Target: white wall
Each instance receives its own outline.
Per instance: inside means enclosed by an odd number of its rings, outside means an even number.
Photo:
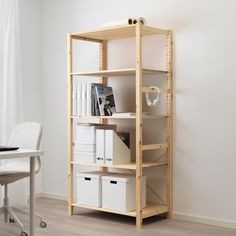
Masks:
[[[40,16],[41,12],[40,5],[40,1],[36,0],[19,0],[20,34],[21,46],[22,62],[22,80],[23,90],[24,120],[29,121],[42,122],[42,111],[41,102],[42,98],[41,81],[41,76],[40,43],[40,37],[41,33],[40,28]],[[41,173],[39,173],[36,178],[36,192],[41,192]]]
[[[236,116],[234,89],[236,85],[233,71],[235,67],[236,31],[234,25],[236,19],[234,11],[236,4],[233,0],[220,1],[206,0],[193,1],[185,0],[138,0],[121,1],[102,0],[98,1],[86,0],[42,0],[42,55],[43,105],[45,153],[46,151],[43,173],[43,192],[65,196],[66,192],[67,173],[66,140],[66,99],[66,33],[100,27],[103,23],[131,16],[142,16],[146,18],[148,24],[174,30],[174,77],[175,81],[174,158],[174,211],[182,214],[220,219],[236,222],[236,190],[234,186],[236,161],[234,152],[236,127],[234,123]]]

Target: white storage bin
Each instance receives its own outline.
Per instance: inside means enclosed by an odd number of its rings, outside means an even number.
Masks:
[[[94,152],[95,153],[89,152],[75,152],[74,156],[74,160],[79,162],[88,163],[95,163],[96,159],[96,153]]]
[[[90,152],[95,153],[96,151],[96,146],[95,144],[85,143],[75,142],[75,151],[76,153],[81,152]]]
[[[81,125],[76,125],[75,130],[75,139],[77,142],[84,143],[95,144],[96,142],[96,127],[91,125],[83,125],[79,124]]]
[[[77,176],[77,201],[79,204],[88,205],[99,207],[103,206],[102,205],[102,182],[101,177],[105,175],[110,175],[113,173],[105,172],[82,172],[84,173],[79,173],[75,176]]]
[[[131,211],[136,209],[136,197],[135,176],[126,174],[116,174],[112,176],[103,176],[102,179],[102,204],[103,208],[114,209],[123,212]],[[143,177],[142,182],[142,208],[146,207],[146,177]]]

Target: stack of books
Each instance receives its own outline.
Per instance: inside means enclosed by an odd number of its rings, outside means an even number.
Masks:
[[[81,82],[75,80],[73,83],[72,100],[72,114],[75,116],[111,116],[116,110],[114,97],[112,87],[110,87],[100,84],[97,83]]]

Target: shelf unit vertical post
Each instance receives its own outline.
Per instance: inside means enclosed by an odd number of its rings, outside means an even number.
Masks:
[[[106,70],[107,68],[107,42],[108,41],[104,40],[100,43],[99,44],[99,70]],[[105,77],[101,77],[100,79],[100,83],[105,84],[106,86],[107,82],[107,78]]]
[[[142,89],[142,40],[141,29],[142,25],[138,22],[136,25],[136,226],[137,228],[141,228],[142,224]]]
[[[67,36],[67,54],[68,76],[67,86],[68,106],[68,121],[67,119],[68,125],[68,147],[67,145],[68,153],[68,214],[71,215],[73,214],[73,208],[72,204],[73,200],[73,167],[72,163],[73,153],[72,147],[73,131],[72,133],[73,126],[71,117],[72,115],[72,74],[71,76],[72,68],[72,38],[70,33],[68,33]]]
[[[107,68],[107,42],[108,41],[104,40],[103,41],[99,43],[99,70],[106,70]],[[101,77],[99,80],[99,82],[105,85],[107,85],[107,78],[105,77]],[[101,118],[100,121],[100,123],[105,124],[107,124],[107,119]],[[100,171],[108,171],[108,168],[106,167],[99,167]]]
[[[169,31],[166,37],[166,64],[168,73],[167,74],[167,87],[168,87],[170,91],[167,95],[167,140],[168,144],[167,155],[167,196],[168,214],[168,218],[172,218],[173,206],[173,153],[173,36],[172,31]]]

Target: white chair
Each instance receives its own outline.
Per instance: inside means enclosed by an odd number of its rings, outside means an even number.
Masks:
[[[21,236],[27,236],[24,226],[15,213],[16,212],[29,215],[29,212],[25,210],[9,206],[8,191],[8,184],[15,182],[23,178],[29,177],[30,167],[30,163],[29,158],[19,158],[17,159],[4,160],[2,163],[2,166],[0,166],[0,184],[4,186],[4,197],[3,206],[0,210],[0,213],[4,213],[5,222],[9,221],[18,223],[21,229]],[[24,122],[26,123],[21,123],[14,127],[9,139],[8,146],[16,146],[25,149],[31,149],[38,150],[40,145],[41,138],[42,132],[42,128],[39,123],[29,122]],[[35,164],[35,173],[39,173],[41,166],[40,157],[36,157]],[[34,216],[40,220],[40,226],[45,229],[46,223],[42,220],[41,216]],[[8,219],[8,214],[10,216]]]

